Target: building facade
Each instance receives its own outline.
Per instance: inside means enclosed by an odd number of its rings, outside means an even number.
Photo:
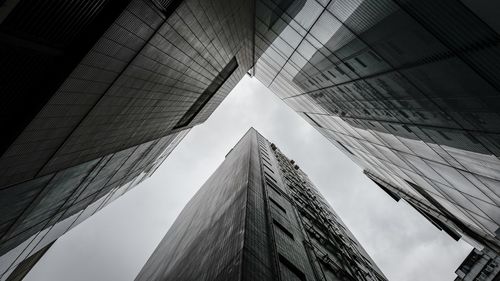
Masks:
[[[228,154],[223,162],[184,208],[137,277],[135,281],[174,280],[284,280],[310,280],[365,280],[378,281],[387,280],[383,274],[304,173],[293,160],[288,159],[277,147],[251,128]]]
[[[482,251],[475,249],[473,249],[456,271],[457,276],[455,281],[496,281],[500,280],[500,256],[496,253],[486,249]]]
[[[139,182],[152,171],[194,125],[203,123],[246,73],[256,77],[348,156],[365,169],[366,175],[395,199],[404,198],[435,225],[456,239],[463,237],[477,247],[500,252],[500,159],[500,79],[498,75],[500,62],[500,22],[496,13],[500,8],[496,1],[446,0],[441,1],[397,0],[89,0],[49,4],[24,0],[6,0],[0,2],[0,89],[3,98],[0,113],[0,279],[5,280],[26,259],[42,250],[66,231]]]
[[[457,239],[464,237],[476,247],[487,247],[497,252],[500,248],[500,159],[500,84],[498,68],[500,61],[500,22],[493,12],[500,9],[499,4],[493,1],[468,1],[370,0],[296,1],[301,7],[298,11],[291,6],[295,15],[284,12],[276,22],[288,22],[287,28],[276,30],[264,24],[259,15],[274,12],[277,8],[265,0],[258,0],[257,5],[256,46],[265,41],[269,47],[261,49],[252,73],[281,99],[354,161],[364,168],[367,175],[385,190],[408,201],[433,223]]]
[[[61,235],[149,176],[192,127],[205,121],[252,65],[254,9],[251,0],[235,1],[223,0],[201,1],[124,0],[44,1],[0,1],[0,91],[2,95],[0,122],[2,137],[0,141],[0,280],[19,280],[50,245]]]
[[[4,234],[1,240],[0,263],[1,280],[17,280],[17,274],[27,274],[28,270],[19,271],[18,266],[29,264],[33,267],[49,246],[62,235],[150,176],[182,139],[186,135],[186,131],[149,142],[72,167],[0,191],[0,208],[3,219]],[[11,221],[4,221],[11,217]]]

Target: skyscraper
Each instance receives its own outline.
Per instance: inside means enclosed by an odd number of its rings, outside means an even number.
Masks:
[[[251,128],[227,155],[222,163],[184,208],[137,277],[135,281],[174,280],[303,280],[386,280],[383,274],[304,173],[294,161],[287,158],[277,147]]]
[[[15,267],[34,254],[38,256],[58,237],[151,174],[192,126],[204,122],[252,65],[253,37],[253,1],[214,0],[210,1],[113,0],[35,1],[0,1],[0,90],[2,94],[0,164],[0,280],[5,280],[11,272],[23,273]]]
[[[182,139],[188,131],[149,142],[82,164],[33,180],[0,191],[0,210],[2,219],[19,216],[13,220],[4,222],[0,261],[0,267],[2,274],[0,280],[18,280],[9,273],[28,273],[15,268],[27,258],[32,267],[36,262],[57,238],[77,225],[150,176]]]
[[[494,1],[347,0],[330,1],[309,1],[293,16],[281,15],[290,24],[280,32],[256,23],[256,42],[267,42],[269,47],[262,50],[252,70],[255,76],[280,98],[354,161],[364,168],[367,175],[394,198],[404,198],[433,223],[456,239],[463,237],[477,247],[488,247],[497,252],[500,248],[500,137],[500,71],[500,22],[493,12],[500,10],[500,5]],[[257,0],[257,6],[270,12],[274,9],[266,0]]]
[[[0,1],[0,91],[2,95],[0,124],[0,280],[4,280],[25,259],[41,251],[66,231],[148,176],[193,126],[205,121],[246,72],[256,77],[334,144],[365,169],[365,174],[395,199],[404,198],[432,223],[456,239],[463,237],[479,248],[485,247],[500,252],[500,192],[500,118],[499,42],[500,24],[496,12],[500,8],[497,1],[445,0],[174,0],[86,0],[56,2]]]
[[[456,271],[457,276],[455,281],[494,281],[499,280],[500,276],[500,256],[496,253],[486,248],[482,251],[477,249],[473,249],[470,253],[465,259]]]

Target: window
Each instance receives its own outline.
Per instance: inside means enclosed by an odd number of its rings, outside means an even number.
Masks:
[[[280,210],[286,214],[286,209],[283,207],[275,200],[271,197],[269,197],[270,202],[272,202],[274,206],[275,206]]]
[[[275,183],[277,183],[277,182],[269,173],[265,172],[264,173],[267,179],[269,179]]]
[[[238,65],[236,58],[233,58],[224,68],[212,82],[191,106],[187,111],[181,118],[174,127],[175,129],[187,126],[196,116],[225,82],[231,75],[236,69]]]
[[[336,78],[336,77],[332,72],[328,70],[327,72],[334,78]]]
[[[285,227],[280,223],[277,220],[273,219],[273,224],[282,232],[291,239],[294,240],[294,237],[292,233]]]
[[[343,63],[352,71],[355,72],[354,68],[347,62]]]
[[[264,154],[260,154],[262,155],[262,159],[266,161],[270,162],[270,160],[269,156],[268,156]]]
[[[286,12],[294,14],[293,10],[298,9],[297,5],[292,6],[293,3],[294,5],[294,1],[286,0],[279,0],[274,2],[276,6],[273,9],[271,15],[269,19],[268,30],[272,28],[279,20],[284,21],[282,20],[288,16],[283,14],[287,13]]]
[[[268,179],[266,179],[266,184],[277,193],[280,194],[281,194],[280,188],[274,183],[272,182]]]
[[[263,161],[270,166],[272,166],[272,165],[269,160],[265,159],[267,158],[262,158]]]
[[[279,259],[281,272],[282,276],[282,280],[293,281],[295,280],[306,281],[306,277],[304,273],[292,263],[290,261],[280,254],[279,255]]]
[[[267,171],[269,171],[274,174],[274,171],[268,166],[264,163],[263,162],[263,166],[269,170]]]

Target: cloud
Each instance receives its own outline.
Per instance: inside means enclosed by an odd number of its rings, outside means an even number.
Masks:
[[[463,242],[456,242],[435,228],[404,202],[396,203],[365,177],[357,166],[266,88],[256,80],[245,77],[205,123],[194,128],[152,177],[59,239],[25,280],[30,281],[42,281],[133,280],[182,208],[196,191],[224,159],[226,154],[252,125],[286,154],[295,160],[322,192],[336,211],[390,280],[404,281],[409,280],[453,280],[454,271],[472,248]]]

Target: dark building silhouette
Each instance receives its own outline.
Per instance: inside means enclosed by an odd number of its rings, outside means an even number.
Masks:
[[[348,156],[365,169],[365,173],[395,199],[404,198],[435,225],[456,239],[463,237],[477,247],[486,246],[498,253],[500,247],[500,171],[500,85],[498,64],[500,66],[500,22],[493,12],[500,10],[500,5],[493,1],[462,1],[372,0],[339,1],[308,1],[284,30],[275,32],[273,43],[262,54],[254,67],[255,76]],[[274,30],[257,29],[263,33]]]
[[[113,0],[57,1],[21,1],[0,1],[0,91],[2,95],[0,122],[2,134],[0,149],[0,280],[19,278],[36,259],[32,258],[61,235],[149,176],[192,127],[205,121],[252,65],[254,10],[253,1],[214,0],[210,1]]]
[[[252,128],[245,135],[226,156],[223,162],[184,208],[137,277],[135,281],[174,280],[288,280],[326,280],[387,280],[382,273],[305,174],[294,161],[289,159],[277,148]]]

